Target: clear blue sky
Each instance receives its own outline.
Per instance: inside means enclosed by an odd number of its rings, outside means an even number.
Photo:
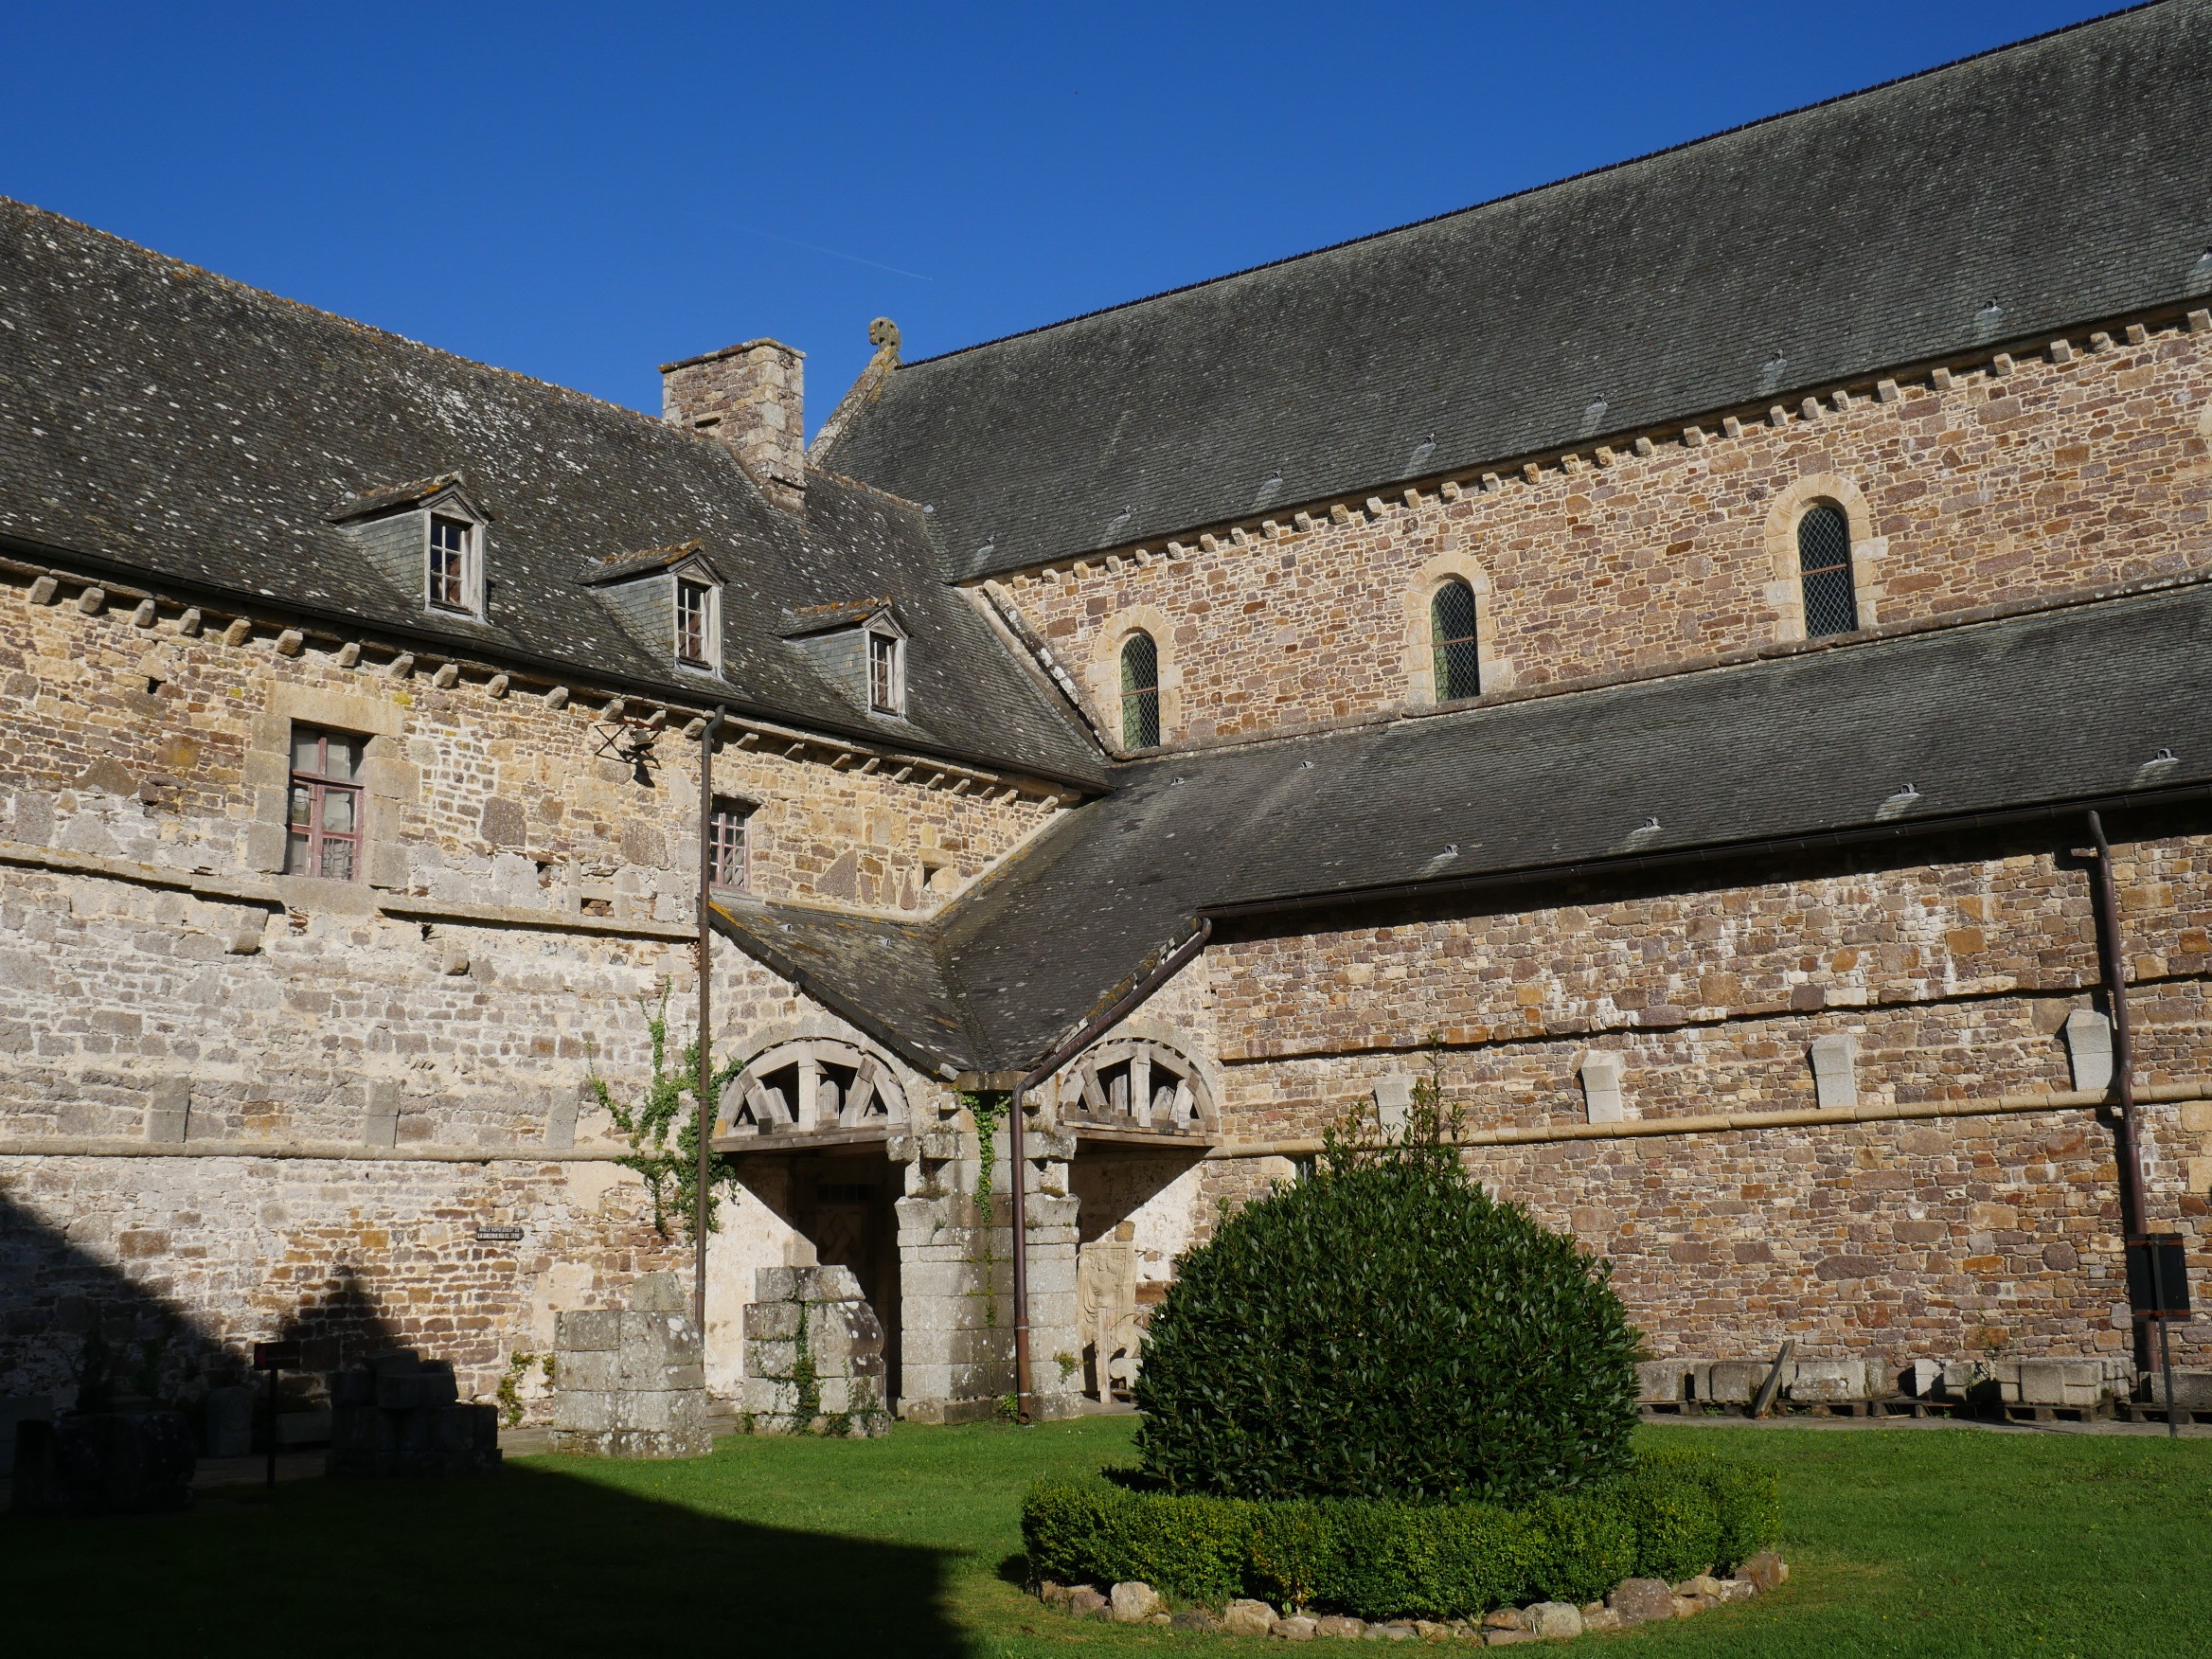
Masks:
[[[897,318],[911,360],[1473,203],[1929,66],[2111,9],[2057,0],[1539,6],[899,6],[124,4],[17,2],[0,10],[0,191],[299,300],[604,398],[658,411],[657,363],[765,333],[807,350],[810,425],[819,422],[865,359],[870,317]]]

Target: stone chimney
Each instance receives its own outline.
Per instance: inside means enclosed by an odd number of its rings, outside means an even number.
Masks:
[[[805,486],[803,353],[772,339],[758,339],[662,366],[664,420],[722,441],[735,455],[771,501],[787,511],[803,512]]]

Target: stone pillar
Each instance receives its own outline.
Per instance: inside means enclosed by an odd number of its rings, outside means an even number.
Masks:
[[[948,1122],[920,1135],[907,1195],[897,1203],[901,1279],[902,1361],[901,1414],[911,1420],[937,1423],[980,1419],[1005,1409],[1014,1393],[1010,1193],[1004,1125],[998,1128],[990,1216],[979,1215],[980,1147],[972,1128]],[[1073,1134],[1034,1122],[1026,1134],[1033,1413],[1049,1418],[1074,1415],[1079,1408],[1081,1382],[1077,1292],[1078,1201],[1068,1193],[1067,1162],[1075,1151]]]
[[[701,1340],[682,1285],[672,1272],[641,1276],[633,1288],[630,1311],[567,1311],[557,1314],[553,1415],[555,1451],[642,1460],[702,1456],[712,1451]]]
[[[752,1433],[873,1436],[888,1431],[883,1330],[849,1268],[786,1266],[759,1270],[756,1275],[756,1300],[745,1307],[746,1369],[743,1404]]]

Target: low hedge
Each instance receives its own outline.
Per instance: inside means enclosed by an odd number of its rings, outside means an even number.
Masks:
[[[1183,1598],[1217,1603],[1246,1595],[1282,1605],[1332,1609],[1365,1618],[1475,1616],[1495,1607],[1552,1599],[1580,1604],[1601,1597],[1627,1577],[1678,1580],[1705,1571],[1725,1572],[1779,1538],[1779,1505],[1775,1472],[1683,1450],[1640,1453],[1630,1471],[1585,1489],[1513,1508],[1479,1504],[1414,1504],[1375,1499],[1239,1500],[1136,1490],[1106,1480],[1040,1482],[1024,1498],[1023,1529],[1031,1572],[1041,1579],[1105,1584],[1135,1579]]]

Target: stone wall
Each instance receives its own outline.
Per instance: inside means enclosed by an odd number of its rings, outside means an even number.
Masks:
[[[1835,500],[1850,518],[1862,623],[1893,623],[2212,568],[2203,532],[2212,489],[2212,316],[2094,347],[2088,333],[2037,354],[1699,425],[1657,444],[1590,449],[1517,473],[1321,507],[1233,531],[1013,573],[994,586],[1075,676],[1108,739],[1119,740],[1117,651],[1132,627],[1151,631],[1160,649],[1166,740],[1219,739],[1433,703],[1427,598],[1447,576],[1466,579],[1477,593],[1485,691],[1535,687],[1679,663],[1804,636],[1793,542],[1795,516],[1812,499]]]
[[[1382,916],[1233,925],[1139,1017],[1217,1044],[1223,1150],[1166,1181],[1087,1150],[1074,1171],[1086,1243],[1120,1224],[1150,1259],[1209,1238],[1221,1210],[1288,1178],[1329,1125],[1402,1093],[1432,1065],[1470,1133],[1534,1134],[1534,1144],[1476,1146],[1466,1156],[1482,1181],[1614,1261],[1615,1282],[1658,1355],[1752,1356],[1797,1336],[1801,1354],[1897,1360],[2130,1352],[2114,1137],[2094,1108],[1924,1117],[1931,1105],[2073,1091],[2078,1076],[2065,1024],[2102,1007],[2086,875],[2068,853],[2017,844],[1896,868],[1798,860],[1721,870],[1701,890],[1591,886],[1454,906],[1440,901]],[[2116,847],[2141,1085],[2179,1088],[2208,1078],[2207,925],[2212,910],[2203,835],[2164,833]],[[2142,1107],[2152,1225],[2187,1234],[2199,1272],[2212,1259],[2212,1099]],[[1650,1133],[1666,1120],[1828,1109],[1843,1098],[1872,1120]],[[1583,1073],[1595,1056],[1616,1062],[1618,1133],[1609,1136]],[[1848,1098],[1815,1077],[1813,1045],[1848,1039]],[[2178,1364],[2212,1353],[2212,1317],[2174,1329]]]
[[[295,721],[367,735],[367,883],[378,891],[580,915],[688,919],[696,882],[697,741],[663,731],[643,765],[602,755],[604,705],[581,695],[559,707],[505,681],[395,671],[353,641],[309,642],[269,627],[240,635],[160,606],[83,608],[87,590],[38,589],[25,576],[0,585],[0,691],[12,714],[0,732],[0,839],[221,874],[275,875],[283,869],[287,737]],[[717,791],[758,804],[747,829],[751,889],[760,895],[896,911],[932,908],[1050,819],[1055,792],[909,762],[867,766],[739,726],[715,760]]]

